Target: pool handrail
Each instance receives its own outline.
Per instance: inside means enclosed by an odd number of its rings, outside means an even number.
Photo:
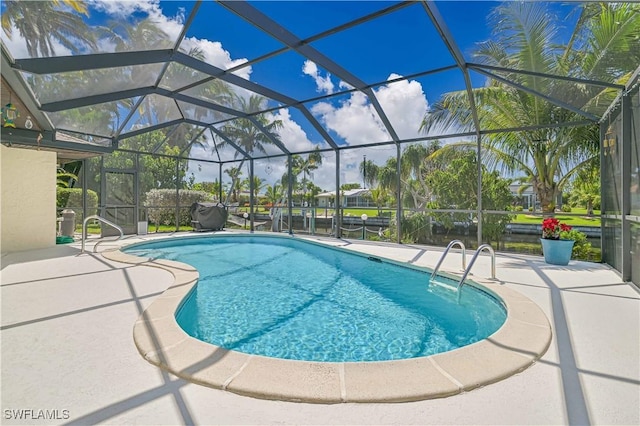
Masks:
[[[446,256],[450,250],[454,245],[458,245],[462,251],[462,270],[466,270],[466,249],[464,243],[460,240],[452,240],[448,245],[444,251],[432,273],[430,279],[430,283],[436,276],[438,271]]]
[[[81,254],[85,252],[85,243],[87,235],[87,224],[89,220],[97,220],[116,229],[121,235],[113,241],[121,239],[124,235],[123,229],[116,224],[98,215],[90,215],[83,220],[81,250]]]
[[[482,251],[486,250],[490,253],[491,259],[491,278],[495,280],[496,276],[495,257],[495,253],[492,247],[488,244],[481,244],[476,251],[464,273],[457,286],[458,302],[460,298],[460,293],[463,286],[466,278],[474,264],[477,258]]]

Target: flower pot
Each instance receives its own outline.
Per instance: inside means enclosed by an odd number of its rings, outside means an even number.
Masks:
[[[540,239],[545,260],[547,263],[557,265],[567,265],[571,258],[573,246],[575,242],[574,240],[567,240],[557,239],[559,240],[541,238]]]

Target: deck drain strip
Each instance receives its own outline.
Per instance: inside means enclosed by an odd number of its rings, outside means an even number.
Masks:
[[[249,356],[248,358],[240,368],[225,381],[222,387],[222,389],[227,389],[228,385],[237,377],[239,376],[246,367],[253,357]]]
[[[453,383],[461,390],[465,387],[457,380],[441,367],[433,358],[429,357],[429,359],[432,364],[439,372]]]

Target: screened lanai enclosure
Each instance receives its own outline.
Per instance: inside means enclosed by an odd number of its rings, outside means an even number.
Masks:
[[[471,248],[487,242],[498,250],[540,254],[541,219],[554,214],[587,236],[580,259],[610,263],[626,279],[640,284],[640,99],[638,79],[640,59],[640,5],[635,3],[413,1],[409,2],[185,1],[2,1],[2,65],[3,145],[14,147],[58,151],[58,208],[74,210],[78,226],[86,216],[97,214],[117,224],[128,234],[196,229],[189,211],[194,203],[213,203],[229,212],[226,227],[394,242],[442,245],[458,238]]]

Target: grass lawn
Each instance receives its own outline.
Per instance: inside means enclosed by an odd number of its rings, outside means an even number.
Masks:
[[[558,213],[553,216],[562,222],[572,226],[590,226],[599,227],[601,223],[600,216],[600,211],[594,210],[593,218],[586,215],[586,209],[582,209],[574,208],[571,213]],[[511,223],[528,224],[534,224],[538,225],[542,223],[543,218],[541,214],[534,215],[529,213],[520,213],[516,217]]]

